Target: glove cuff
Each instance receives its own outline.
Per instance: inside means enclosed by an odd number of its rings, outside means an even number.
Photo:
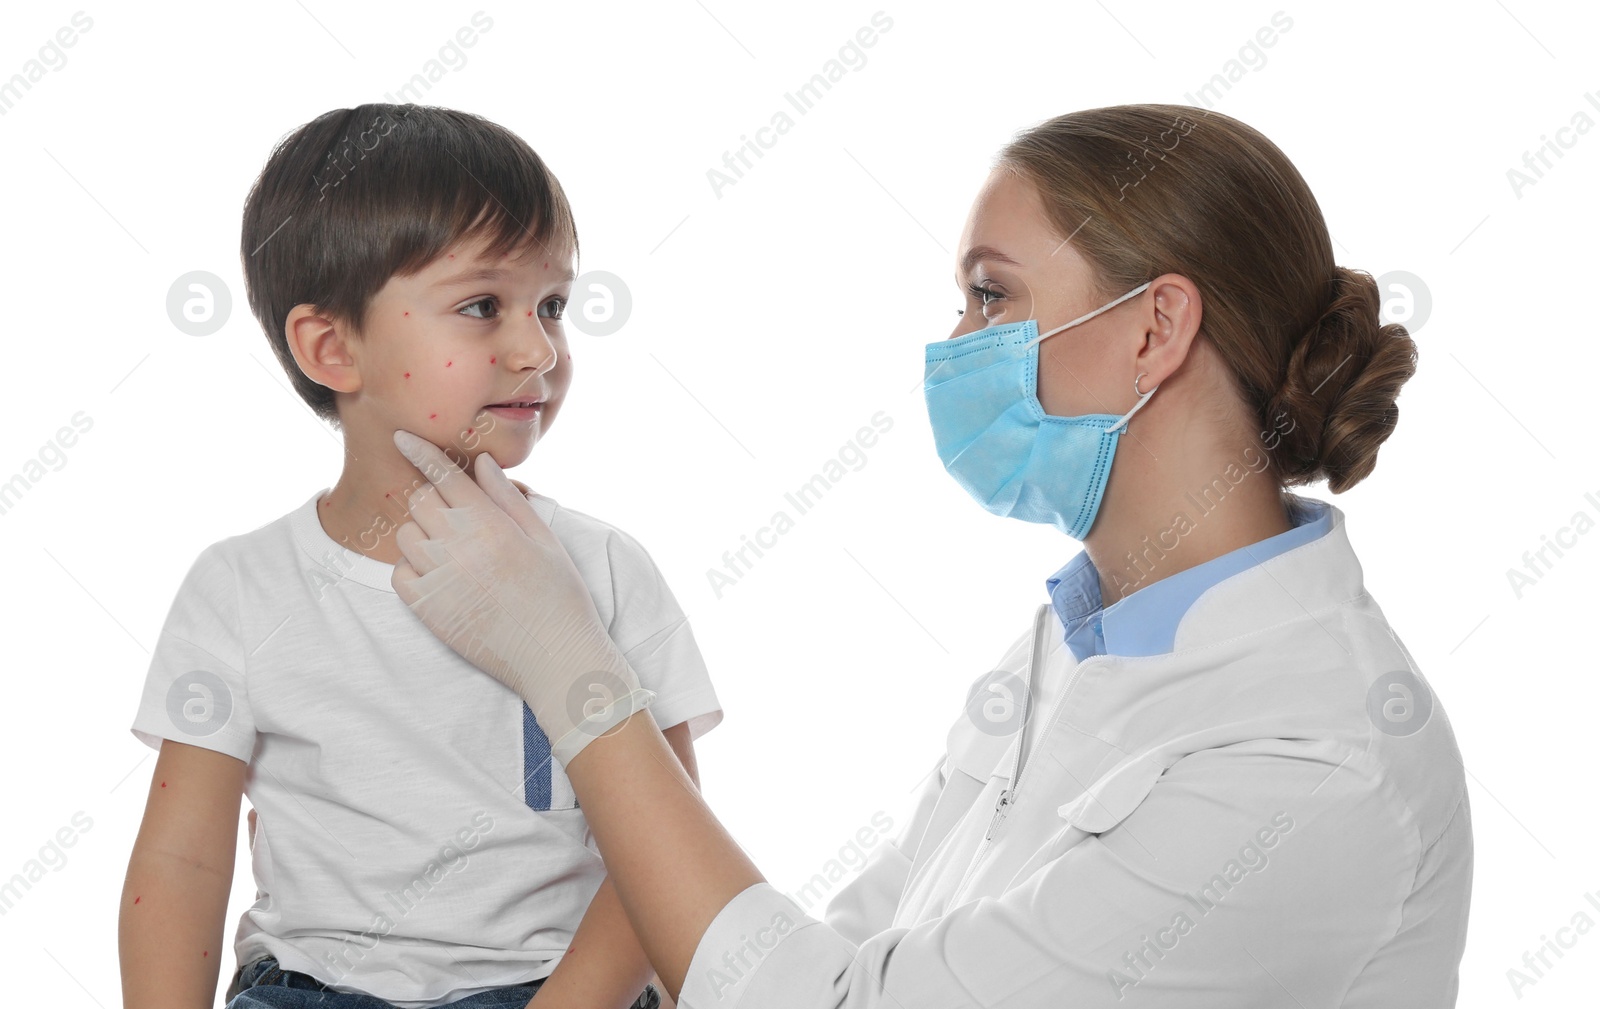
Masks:
[[[551,742],[551,752],[564,766],[588,744],[622,723],[634,714],[648,708],[656,695],[653,691],[640,687],[618,697],[609,704],[590,715],[556,740]]]

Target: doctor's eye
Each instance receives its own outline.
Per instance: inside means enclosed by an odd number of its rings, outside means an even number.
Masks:
[[[990,299],[1000,299],[1004,293],[985,286],[968,284],[965,289],[971,296],[978,299],[982,308],[986,309]],[[957,316],[964,316],[965,309],[956,309]]]

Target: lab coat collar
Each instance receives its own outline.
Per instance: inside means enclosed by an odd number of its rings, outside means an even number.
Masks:
[[[1084,550],[1046,580],[1046,587],[1062,629],[1075,654],[1148,655],[1161,654],[1175,648],[1177,627],[1192,604],[1216,583],[1244,569],[1317,538],[1330,531],[1336,509],[1322,501],[1285,492],[1284,497],[1292,528],[1258,543],[1248,545],[1142,587],[1103,609],[1099,573]]]

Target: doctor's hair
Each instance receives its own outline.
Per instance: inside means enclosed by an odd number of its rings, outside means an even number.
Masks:
[[[489,258],[568,243],[576,254],[579,242],[572,213],[561,185],[532,148],[512,131],[473,114],[434,106],[373,103],[328,111],[279,140],[249,192],[243,209],[240,252],[249,304],[297,392],[320,418],[340,428],[334,392],[304,375],[291,353],[285,330],[287,316],[296,305],[308,304],[346,326],[351,338],[361,340],[373,297],[396,275],[413,276],[462,239],[484,239]]]
[[[1169,271],[1188,277],[1203,295],[1200,338],[1208,339],[1228,368],[1235,391],[1260,422],[1260,432],[1279,431],[1281,437],[1268,453],[1272,476],[1285,488],[1325,478],[1333,494],[1342,492],[1372,473],[1379,448],[1397,426],[1399,389],[1416,371],[1417,347],[1402,324],[1381,324],[1379,290],[1371,274],[1335,264],[1330,237],[1318,204],[1302,176],[1279,148],[1255,129],[1228,116],[1180,105],[1130,104],[1072,112],[1023,131],[999,153],[995,166],[1015,173],[1036,187],[1051,224],[1088,261],[1102,302]]]

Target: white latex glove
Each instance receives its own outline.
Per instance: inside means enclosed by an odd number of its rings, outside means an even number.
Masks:
[[[486,452],[476,457],[474,482],[437,446],[406,431],[395,431],[394,442],[431,482],[406,497],[412,518],[395,533],[403,558],[391,580],[398,595],[432,632],[456,652],[524,697],[550,742],[553,754],[564,764],[597,737],[648,705],[655,695],[643,687],[602,624],[585,584],[558,539]]]

